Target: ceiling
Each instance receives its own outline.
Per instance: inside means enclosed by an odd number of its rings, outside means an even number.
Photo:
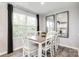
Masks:
[[[59,9],[60,8],[72,6],[77,4],[77,2],[45,2],[42,6],[40,2],[16,2],[12,4],[17,5],[21,7],[29,10],[35,13],[44,14],[52,10]]]

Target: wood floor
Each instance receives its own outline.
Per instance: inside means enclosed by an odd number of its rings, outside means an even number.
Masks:
[[[70,48],[60,46],[58,47],[58,51],[55,56],[56,57],[78,57],[78,51]],[[23,53],[22,49],[18,49],[20,50],[14,51],[14,52],[10,54],[6,54],[1,56],[0,57],[22,57],[22,51]]]
[[[56,57],[78,57],[78,51],[74,49],[65,47],[59,46],[59,47]]]

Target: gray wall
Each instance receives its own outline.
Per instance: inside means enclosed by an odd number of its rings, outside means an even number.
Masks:
[[[45,16],[47,15],[54,14],[59,12],[66,11],[68,10],[69,12],[69,38],[60,38],[60,44],[66,46],[77,48],[79,49],[79,6],[78,8],[75,4],[75,6],[67,7],[59,9],[58,9],[51,11],[45,15],[40,15],[40,29],[41,31],[45,31],[46,30],[45,27],[46,29],[45,22]],[[8,21],[7,16],[7,4],[5,3],[0,3],[0,55],[6,53],[7,51],[7,23],[8,25],[7,19]],[[19,46],[15,44],[18,44],[16,43],[21,43],[21,41],[17,42],[16,41],[14,45],[17,46],[16,48],[13,49],[17,49],[21,46],[18,47]],[[20,45],[21,44],[19,44],[19,45]]]
[[[45,15],[45,16],[50,15],[61,12],[65,11],[69,11],[69,38],[60,38],[60,45],[67,46],[68,47],[75,48],[79,49],[79,9],[78,5],[73,5],[75,6],[71,6],[63,8],[53,10],[46,14]],[[41,28],[42,31],[44,27],[45,29],[45,26],[41,26],[42,30]],[[44,22],[42,22],[41,25],[46,23]],[[42,18],[42,20],[46,20],[44,19]]]

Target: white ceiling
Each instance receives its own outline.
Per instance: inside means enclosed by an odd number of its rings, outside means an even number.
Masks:
[[[21,7],[32,11],[33,12],[37,13],[42,14],[49,12],[50,10],[59,9],[60,8],[72,6],[77,4],[77,2],[45,2],[45,4],[43,5],[40,4],[40,2],[17,2],[12,4],[17,5]]]

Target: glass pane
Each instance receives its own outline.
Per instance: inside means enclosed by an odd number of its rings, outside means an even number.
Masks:
[[[24,36],[24,33],[26,33],[26,29],[25,31],[26,27],[25,25],[26,15],[17,13],[13,13],[13,38],[15,39],[16,38],[20,38]]]
[[[27,16],[27,22],[26,20],[27,30],[27,34],[30,36],[34,35],[37,30],[37,22],[36,17]]]
[[[16,13],[14,11],[13,16],[13,36],[14,40],[16,38],[23,38],[27,36],[28,34],[28,36],[33,35],[35,35],[35,33],[37,30],[37,22],[36,17],[30,16],[29,15],[27,16],[26,14]]]
[[[27,16],[27,23],[25,23],[29,26],[36,26],[37,25],[36,18],[36,17]]]
[[[26,16],[24,14],[14,13],[13,14],[13,24],[18,25],[24,25],[25,24],[25,20]]]
[[[66,11],[67,12],[63,12],[56,15],[57,23],[57,30],[60,34],[61,37],[66,37],[67,39],[68,35],[68,29],[69,31],[68,26],[68,12]]]
[[[54,22],[54,17],[53,16],[49,16],[48,18],[47,16],[47,30],[49,31],[53,31],[55,29],[54,26],[55,22],[54,24],[55,20]]]
[[[67,22],[67,13],[62,13],[57,15],[57,20],[61,22]]]

